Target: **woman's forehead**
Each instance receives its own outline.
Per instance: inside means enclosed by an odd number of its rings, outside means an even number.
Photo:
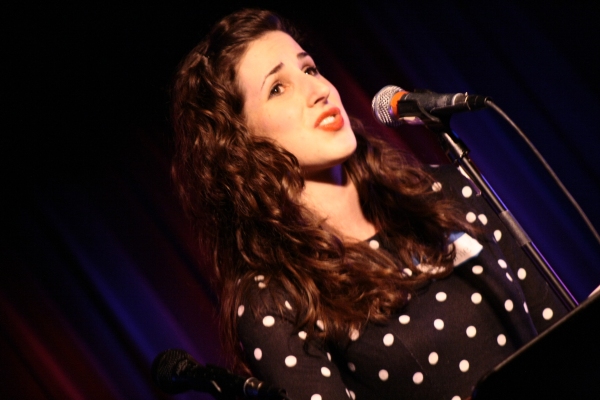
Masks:
[[[290,36],[284,32],[278,31],[272,31],[251,42],[239,61],[237,74],[238,76],[238,81],[245,89],[253,92],[261,90],[269,76],[275,74],[280,69],[297,63],[300,58],[306,57],[306,54],[300,45]]]
[[[271,31],[262,36],[254,41],[250,42],[245,52],[240,59],[239,69],[250,66],[267,65],[274,62],[279,63],[285,57],[295,56],[296,54],[304,52],[301,46],[290,36],[287,33],[279,31]]]

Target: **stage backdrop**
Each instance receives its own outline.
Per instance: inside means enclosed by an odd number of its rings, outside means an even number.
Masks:
[[[153,387],[148,373],[153,357],[166,348],[183,348],[203,363],[224,364],[216,328],[217,299],[212,287],[212,270],[200,264],[189,226],[178,205],[169,176],[172,141],[168,120],[168,85],[179,60],[192,48],[215,19],[243,5],[275,9],[298,23],[311,38],[309,47],[325,75],[338,87],[348,111],[376,129],[370,113],[370,99],[382,87],[391,83],[410,90],[421,88],[441,92],[467,92],[491,96],[527,133],[596,225],[600,227],[598,146],[600,44],[595,7],[584,1],[549,2],[542,8],[511,2],[394,1],[389,3],[349,1],[335,8],[313,0],[299,3],[237,1],[226,5],[207,4],[124,6],[72,6],[42,5],[3,12],[4,64],[10,68],[4,77],[3,181],[2,262],[0,285],[0,399],[136,399],[169,398]],[[489,110],[454,116],[452,127],[470,148],[473,159],[576,297],[583,300],[600,282],[600,248],[568,202],[515,133]],[[442,160],[434,139],[423,129],[385,130],[397,144],[427,163]],[[198,399],[206,396],[192,393],[178,398]]]

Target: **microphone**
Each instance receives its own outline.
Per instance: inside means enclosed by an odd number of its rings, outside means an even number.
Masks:
[[[286,391],[275,386],[269,386],[253,377],[243,377],[232,374],[226,369],[210,365],[202,366],[193,357],[183,350],[175,349],[169,349],[158,354],[152,364],[151,370],[153,380],[162,391],[169,394],[178,394],[190,390],[210,393],[215,397],[220,399],[222,395],[231,396],[241,396],[254,399],[287,399]]]
[[[424,120],[430,118],[449,116],[455,112],[471,111],[487,107],[487,102],[492,99],[486,96],[470,95],[466,93],[446,94],[440,94],[429,91],[408,92],[399,87],[390,85],[383,88],[375,95],[372,101],[372,107],[375,118],[381,123],[388,126],[395,127],[401,125],[400,118],[409,117],[419,117]]]

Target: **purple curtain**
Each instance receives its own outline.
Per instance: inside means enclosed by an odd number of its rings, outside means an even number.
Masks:
[[[423,88],[439,92],[466,92],[488,95],[521,126],[580,203],[595,225],[600,227],[600,166],[596,161],[599,138],[596,120],[600,114],[599,45],[595,6],[578,2],[546,4],[543,9],[515,2],[348,2],[342,7],[323,6],[322,2],[282,5],[275,2],[238,2],[233,6],[202,5],[133,7],[49,6],[12,10],[4,15],[7,33],[6,113],[4,134],[2,275],[0,286],[0,398],[136,399],[169,398],[151,384],[149,368],[154,356],[168,348],[184,348],[201,362],[225,365],[227,357],[220,351],[216,318],[217,298],[212,289],[212,270],[201,264],[189,226],[178,205],[168,174],[172,147],[167,112],[169,80],[179,60],[197,42],[213,20],[240,6],[258,6],[278,10],[312,35],[310,47],[325,74],[339,89],[348,111],[379,130],[370,115],[370,99],[382,87],[391,83],[408,89]],[[471,149],[471,156],[579,301],[600,284],[600,246],[527,148],[507,124],[489,110],[454,116],[452,127]],[[391,139],[427,163],[444,160],[434,138],[425,129],[384,130]],[[206,395],[190,393],[177,398],[211,398]]]

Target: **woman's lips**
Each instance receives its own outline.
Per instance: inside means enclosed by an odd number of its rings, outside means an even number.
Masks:
[[[315,126],[316,128],[328,131],[336,131],[340,129],[344,126],[344,120],[340,112],[339,108],[333,107],[320,115],[316,122]]]

